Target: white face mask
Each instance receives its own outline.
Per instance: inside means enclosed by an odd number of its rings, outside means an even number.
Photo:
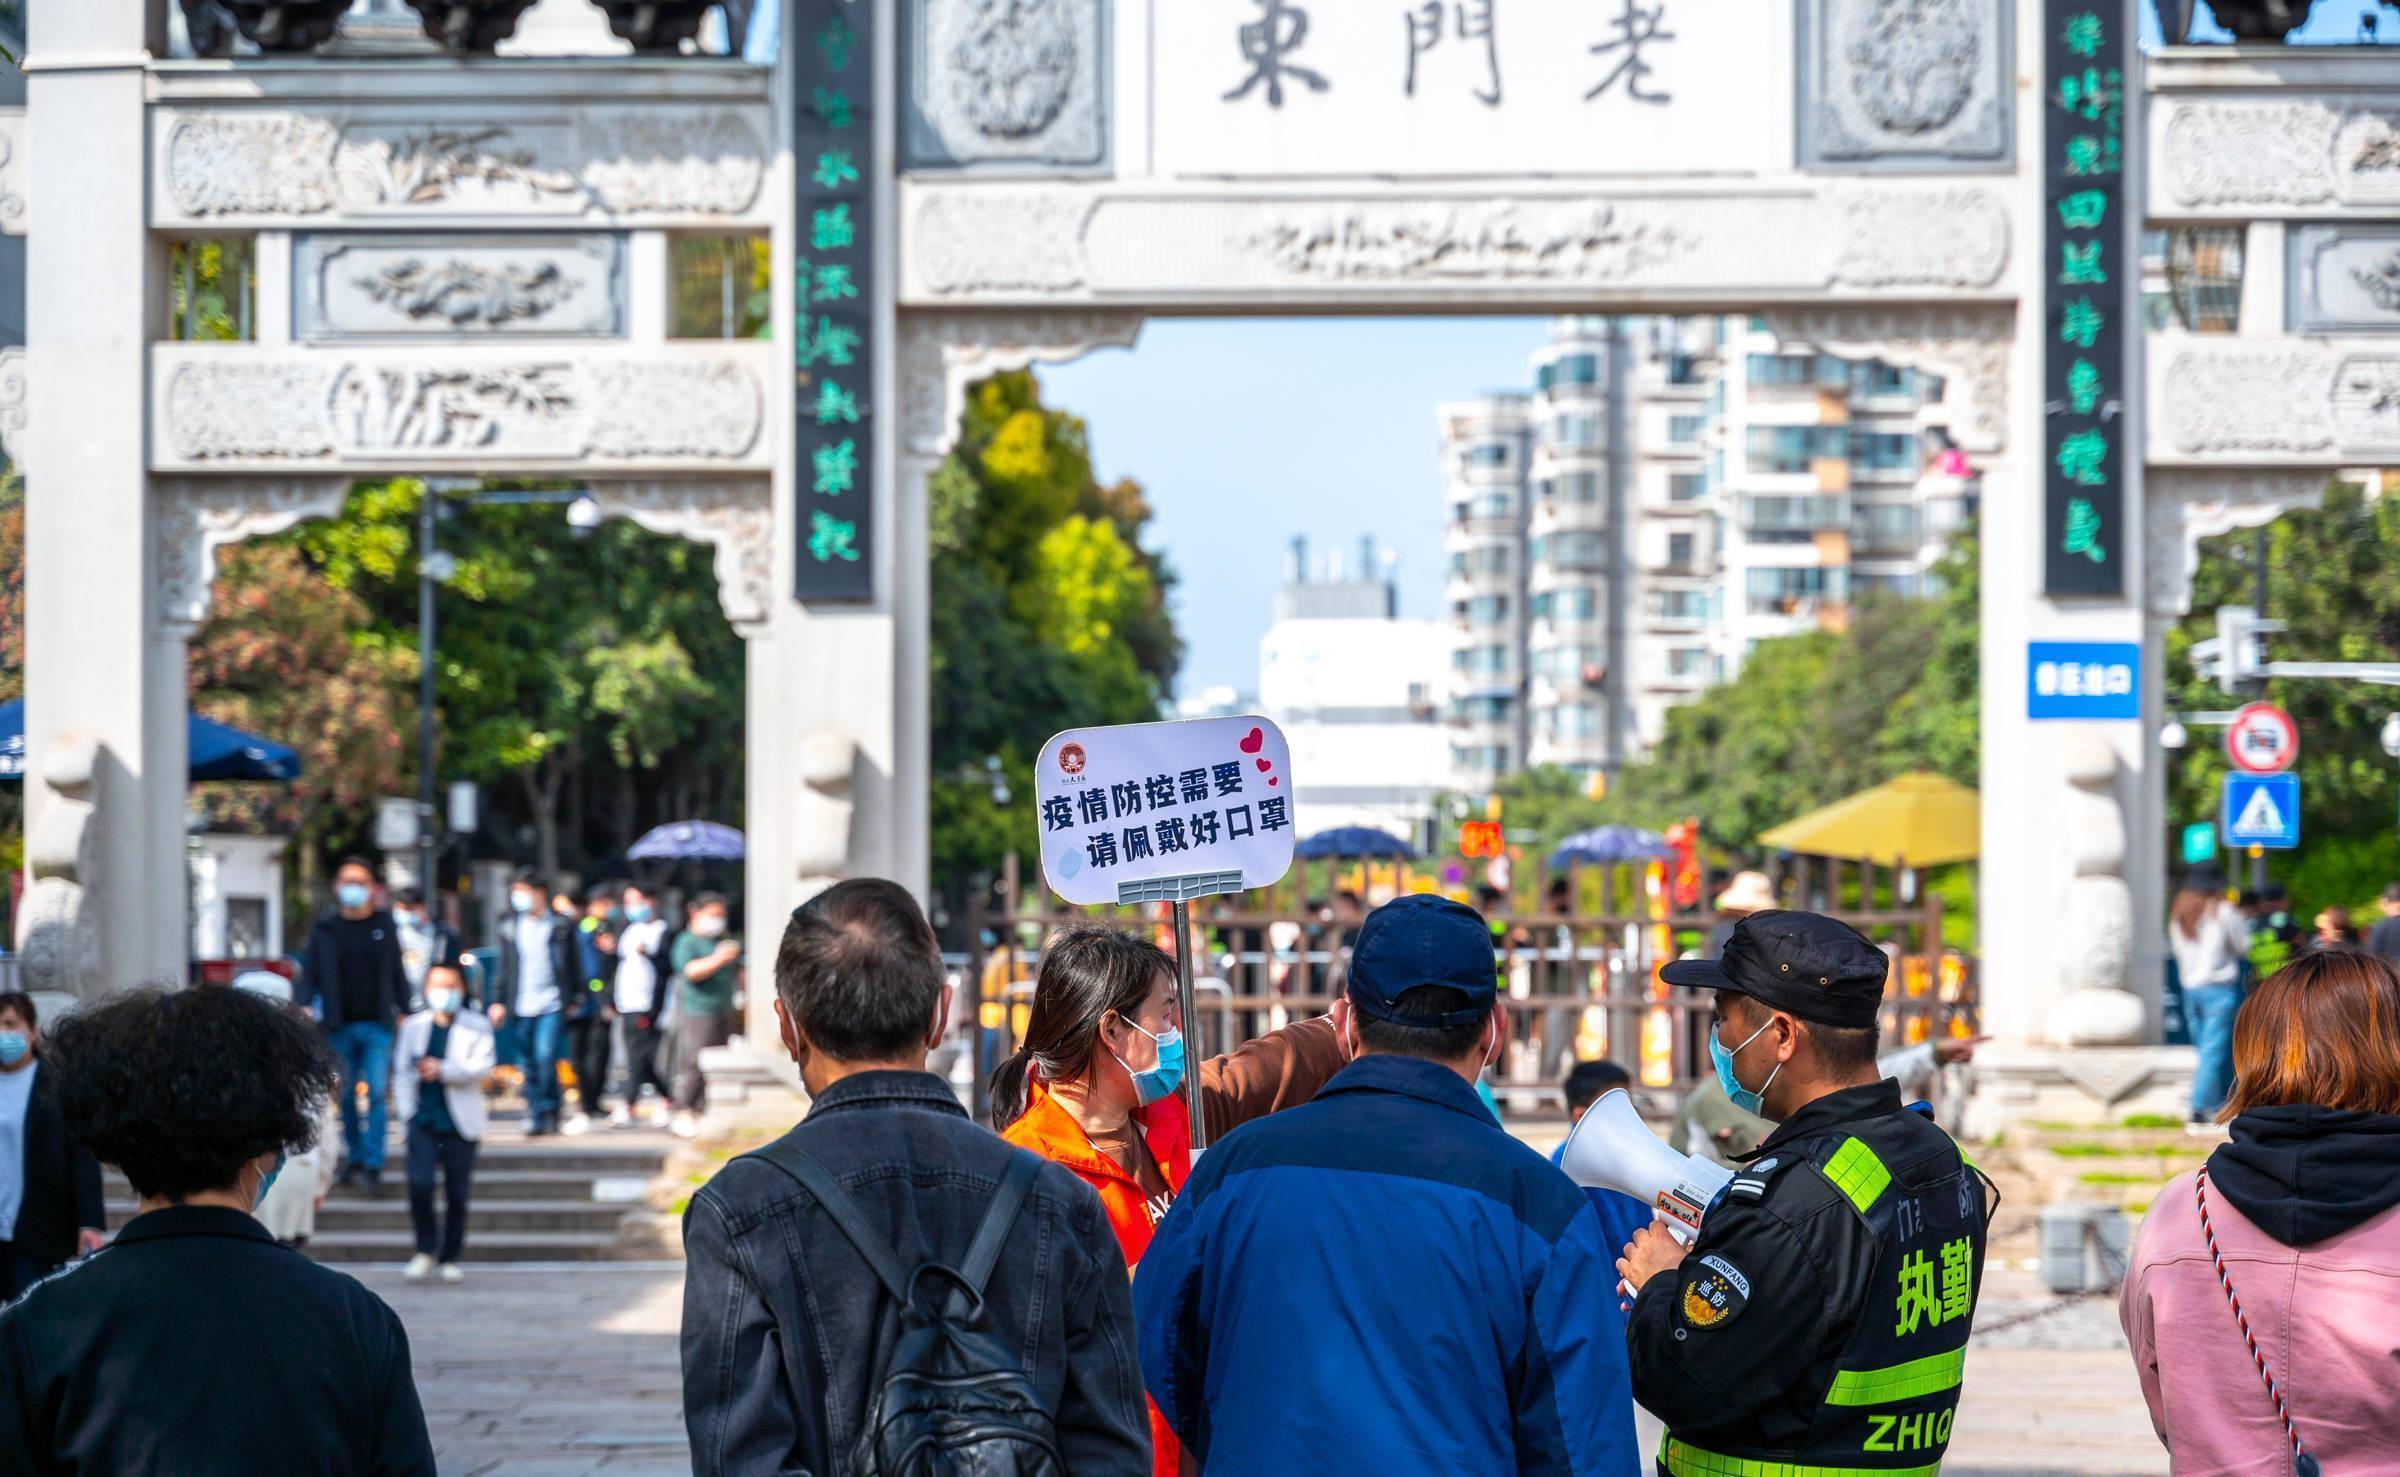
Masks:
[[[441,989],[427,992],[426,1001],[429,1008],[438,1014],[448,1015],[456,1013],[463,1002],[460,991],[452,989]]]
[[[692,932],[701,938],[716,938],[722,936],[726,929],[726,921],[721,915],[705,914],[691,918],[690,927]]]

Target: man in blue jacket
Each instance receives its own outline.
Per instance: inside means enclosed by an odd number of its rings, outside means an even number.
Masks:
[[[1488,928],[1472,909],[1429,894],[1388,903],[1365,920],[1334,1017],[1355,1060],[1309,1103],[1242,1126],[1202,1155],[1143,1258],[1134,1281],[1137,1339],[1148,1393],[1212,1477],[1291,1474],[1596,1474],[1625,1477],[1637,1472],[1625,1348],[1612,1307],[1616,1274],[1589,1199],[1537,1153],[1505,1134],[1482,1108],[1471,1083],[1507,1039]]]

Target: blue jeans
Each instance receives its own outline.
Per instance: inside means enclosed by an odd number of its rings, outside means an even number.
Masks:
[[[364,1022],[345,1024],[333,1034],[332,1043],[345,1075],[340,1096],[340,1113],[348,1162],[363,1170],[380,1171],[384,1163],[389,1083],[394,1035],[386,1025]],[[356,1084],[363,1081],[368,1089],[368,1105],[363,1126],[356,1100]]]
[[[557,1072],[562,1036],[562,1014],[553,1011],[542,1015],[514,1017],[512,1023],[518,1031],[526,1057],[525,1099],[529,1125],[557,1117],[561,1107],[562,1095]]]
[[[2213,1117],[2228,1095],[2233,1081],[2232,1052],[2234,1022],[2241,998],[2239,985],[2230,983],[2185,990],[2184,1012],[2198,1056],[2191,1096],[2191,1112],[2200,1117]]]

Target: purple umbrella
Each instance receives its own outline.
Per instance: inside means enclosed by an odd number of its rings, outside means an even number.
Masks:
[[[626,854],[630,860],[673,860],[740,861],[745,857],[744,837],[740,831],[724,824],[705,821],[682,821],[655,827],[635,842]]]

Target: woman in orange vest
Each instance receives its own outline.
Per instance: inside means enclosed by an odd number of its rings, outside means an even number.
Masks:
[[[1163,950],[1133,935],[1100,928],[1076,928],[1057,935],[1043,955],[1022,1049],[999,1066],[991,1085],[995,1124],[1009,1141],[1062,1165],[1093,1186],[1112,1224],[1131,1272],[1191,1170],[1190,1121],[1180,1086],[1185,1067],[1173,962]],[[1199,1065],[1203,1110],[1211,1140],[1252,1118],[1306,1101],[1348,1061],[1329,1018],[1294,1024]],[[1155,1477],[1173,1477],[1181,1468],[1179,1443],[1154,1406],[1150,1411]]]

